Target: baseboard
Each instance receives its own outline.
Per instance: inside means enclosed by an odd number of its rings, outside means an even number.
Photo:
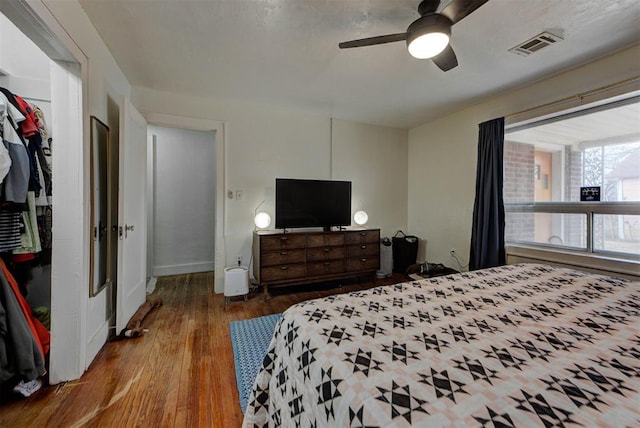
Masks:
[[[195,273],[213,271],[215,266],[214,262],[200,262],[198,263],[194,263],[175,265],[155,266],[153,270],[153,276],[162,276],[177,275],[191,273]]]

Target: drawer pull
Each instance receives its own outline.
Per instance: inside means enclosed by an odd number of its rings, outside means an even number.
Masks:
[[[285,256],[289,253],[287,251],[283,251],[280,253],[282,256]]]
[[[289,238],[285,236],[282,236],[280,239],[283,241],[287,240]]]
[[[330,248],[324,248],[325,253],[326,252],[329,252],[330,250]]]
[[[288,268],[288,266],[281,266],[280,269],[283,270],[287,270]]]
[[[365,245],[361,245],[361,249],[365,249],[368,247]]]
[[[361,261],[361,262],[365,262],[368,260],[366,258],[362,258]]]
[[[324,262],[324,264],[323,262],[324,266],[328,266],[331,264],[328,262]]]
[[[365,236],[368,234],[365,232],[361,232],[360,234],[361,236]]]

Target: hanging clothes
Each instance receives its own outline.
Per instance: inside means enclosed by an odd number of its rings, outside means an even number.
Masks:
[[[38,106],[27,103],[24,99],[4,88],[0,88],[0,109],[3,145],[10,158],[10,165],[0,188],[0,222],[13,228],[0,232],[0,252],[12,250],[16,256],[17,262],[33,259],[37,253],[47,249],[44,261],[50,261],[51,237],[51,205],[52,183],[50,136],[41,110]],[[16,227],[19,227],[20,243],[16,246]],[[21,212],[20,218],[16,220],[16,212]],[[43,245],[41,235],[47,239]]]
[[[50,347],[50,335],[48,330],[36,317],[26,298],[28,280],[19,285],[3,260],[10,260],[13,268],[28,268],[24,261],[32,260],[46,248],[46,262],[50,264],[51,240],[51,196],[52,192],[51,139],[41,110],[5,88],[0,88],[0,135],[2,142],[0,146],[0,253],[4,259],[0,257],[0,383],[12,381],[14,391],[27,397],[41,387],[42,382],[39,378],[46,373],[45,359]],[[44,247],[41,235],[47,240]]]
[[[13,254],[39,253],[42,249],[39,233],[39,230],[37,220],[35,196],[34,192],[29,191],[27,201],[29,210],[22,213],[22,219],[25,227],[24,231],[21,235],[21,244],[19,248],[13,250]]]
[[[35,135],[39,135],[39,126],[38,122],[39,120],[30,104],[18,95],[14,94],[14,98],[19,106],[20,111],[25,115],[25,120],[21,124],[22,133],[20,134],[24,137],[29,137]]]
[[[16,293],[15,288],[11,283],[12,276],[8,275],[5,264],[0,258],[0,319],[0,382],[5,382],[17,376],[23,381],[31,381],[45,374],[44,348],[37,334],[47,332],[43,325],[38,321],[26,315],[24,307],[20,300],[20,292]],[[46,341],[47,352],[49,345],[49,340],[47,336]],[[26,305],[30,309],[25,300]]]
[[[0,145],[0,187],[2,184],[11,167],[11,159],[10,155],[3,142]],[[4,118],[5,112],[8,108],[6,98],[0,97],[0,139],[2,139],[4,132]]]
[[[13,105],[4,92],[0,93],[0,122],[2,130],[2,138],[3,144],[9,155],[11,160],[11,164],[3,182],[3,194],[2,201],[18,204],[25,204],[30,179],[31,169],[28,151],[20,135],[20,123],[25,120],[25,116]]]
[[[4,252],[11,251],[20,247],[21,243],[22,219],[20,212],[14,212],[0,208],[0,252]]]
[[[42,167],[45,168],[45,164],[49,172],[51,171],[52,167],[52,161],[51,144],[52,138],[49,132],[44,115],[38,105],[34,104],[31,105],[34,110],[35,115],[38,119],[38,127],[40,135],[42,139],[42,160],[39,153],[39,157]],[[48,184],[46,187],[46,192],[48,196],[51,196],[51,189]]]

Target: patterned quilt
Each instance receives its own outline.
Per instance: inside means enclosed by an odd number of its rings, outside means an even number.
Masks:
[[[542,265],[528,264],[507,266],[387,286],[303,302],[286,310],[278,324],[252,392],[244,421],[245,427],[280,426],[324,427],[485,426],[505,427],[554,426],[640,426],[640,283]]]

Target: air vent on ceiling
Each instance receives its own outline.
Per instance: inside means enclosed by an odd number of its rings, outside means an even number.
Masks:
[[[562,38],[551,33],[547,32],[542,32],[534,37],[508,50],[509,51],[523,56],[527,56],[539,50],[554,44],[559,41],[563,40]]]

